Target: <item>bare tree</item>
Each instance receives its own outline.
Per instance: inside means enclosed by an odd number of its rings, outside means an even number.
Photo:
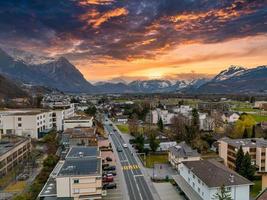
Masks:
[[[138,119],[137,115],[134,114],[132,117],[132,118],[129,119],[128,122],[129,131],[131,135],[136,136],[138,135],[139,128]]]
[[[186,125],[188,125],[190,124],[189,119],[182,115],[183,114],[179,114],[175,116],[171,119],[171,124],[170,128],[173,138],[177,140],[183,140],[186,134]]]

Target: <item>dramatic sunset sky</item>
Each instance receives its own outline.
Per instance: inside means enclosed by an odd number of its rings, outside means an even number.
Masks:
[[[123,78],[127,80],[163,78],[176,79],[192,78],[210,76],[217,73],[231,65],[241,65],[249,68],[267,64],[267,0],[0,0],[0,46],[16,48],[46,56],[63,56],[69,59],[84,75],[90,81],[106,80]]]

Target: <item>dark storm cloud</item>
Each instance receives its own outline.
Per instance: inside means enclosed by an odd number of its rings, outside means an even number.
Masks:
[[[108,0],[21,0],[10,0],[6,1],[0,1],[0,39],[1,45],[30,49],[38,49],[42,52],[52,52],[56,55],[62,54],[74,60],[82,58],[87,58],[93,60],[98,60],[102,58],[124,59],[145,58],[152,58],[157,54],[163,53],[166,49],[170,49],[177,45],[184,43],[196,42],[209,43],[218,42],[267,32],[267,2],[263,0],[254,1],[250,0],[232,0],[228,1],[224,0],[219,1],[209,0],[128,0],[122,1]]]

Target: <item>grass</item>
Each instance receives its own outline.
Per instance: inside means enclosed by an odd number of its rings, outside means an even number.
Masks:
[[[15,183],[13,183],[7,186],[4,191],[7,192],[19,192],[23,191],[26,187],[26,181],[18,181]]]
[[[146,158],[145,167],[149,168],[153,168],[153,165],[156,164],[164,164],[168,163],[168,154],[159,154],[161,155],[155,154],[149,154],[151,155],[147,155]],[[144,162],[144,157],[142,156],[141,157],[141,158]]]
[[[252,197],[256,197],[261,191],[262,187],[261,189],[262,185],[262,181],[260,180],[255,180],[253,181],[254,185],[252,187],[250,192]]]
[[[260,115],[252,114],[252,115],[254,118],[256,122],[258,122],[267,121],[267,115]]]
[[[129,133],[129,129],[127,124],[120,124],[116,126],[118,127],[117,128],[123,133]]]

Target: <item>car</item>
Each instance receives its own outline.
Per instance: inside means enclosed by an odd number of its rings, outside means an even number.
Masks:
[[[103,185],[103,189],[113,189],[117,188],[117,187],[116,183],[107,183]]]
[[[113,176],[111,177],[103,177],[102,180],[104,182],[113,182],[114,181]]]
[[[120,152],[122,152],[122,148],[121,147],[117,147],[117,151]]]
[[[114,129],[112,130],[115,132],[118,130]]]
[[[109,167],[109,164],[107,163],[103,164],[102,163],[102,168]]]
[[[116,171],[104,171],[102,175],[104,176],[108,175],[107,176],[113,175],[111,176],[116,176],[117,175]]]
[[[104,167],[103,170],[106,171],[111,171],[116,170],[116,166],[107,166],[109,167]]]
[[[106,157],[106,161],[111,162],[112,160],[112,158],[110,157]]]
[[[103,172],[102,177],[113,177],[113,174],[109,173],[104,173]]]
[[[128,147],[126,143],[124,143],[123,146],[125,148],[127,148]]]

